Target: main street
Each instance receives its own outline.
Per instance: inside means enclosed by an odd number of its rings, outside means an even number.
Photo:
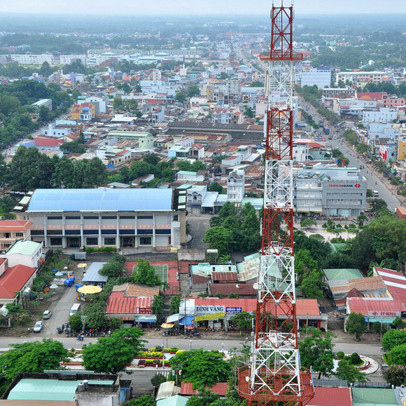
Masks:
[[[343,130],[338,130],[329,124],[332,140],[328,142],[333,149],[339,149],[345,157],[349,159],[349,166],[354,167],[364,167],[360,171],[367,181],[367,188],[378,192],[380,198],[386,202],[389,210],[394,211],[397,207],[403,205],[393,190],[389,189],[373,169],[358,155],[356,151],[348,146],[343,140],[342,135]],[[322,121],[326,122],[326,119],[319,114],[312,105],[301,100],[301,108],[311,115],[316,122]]]
[[[213,350],[229,350],[233,348],[240,348],[243,343],[250,343],[246,336],[240,339],[212,339],[181,337],[171,338],[169,337],[155,338],[148,339],[146,346],[149,347],[161,346],[168,347],[177,347],[184,350],[196,349]],[[382,352],[379,344],[363,343],[335,343],[334,348],[334,352],[342,351],[346,353],[351,353],[356,352],[362,355],[377,356],[381,356]],[[65,347],[69,349],[74,348],[79,349],[85,344],[97,342],[97,338],[93,338],[85,337],[84,341],[79,341],[75,338],[61,336],[50,337],[63,343]],[[36,336],[34,333],[27,337],[13,338],[15,337],[0,337],[0,350],[4,351],[13,343],[17,343],[30,342],[40,340],[45,337]]]

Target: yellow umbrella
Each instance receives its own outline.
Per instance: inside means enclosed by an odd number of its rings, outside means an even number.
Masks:
[[[80,263],[76,266],[79,268],[83,268],[87,267],[87,264],[85,263]]]
[[[174,325],[173,323],[164,323],[160,326],[165,329],[169,329],[175,326]]]
[[[98,286],[90,285],[85,285],[87,286],[83,286],[78,289],[78,292],[82,294],[96,294],[101,292],[102,290],[102,288]]]

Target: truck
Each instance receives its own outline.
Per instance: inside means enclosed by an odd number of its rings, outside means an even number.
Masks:
[[[71,259],[73,260],[77,260],[81,261],[86,260],[86,252],[82,251],[84,252],[79,251],[81,252],[76,252],[71,255]]]

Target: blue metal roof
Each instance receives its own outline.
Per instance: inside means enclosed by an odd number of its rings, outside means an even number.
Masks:
[[[64,212],[87,211],[93,211],[97,212],[108,211],[170,211],[172,200],[172,189],[112,189],[102,188],[100,189],[37,189],[32,196],[28,207],[27,212],[46,211],[60,211]]]

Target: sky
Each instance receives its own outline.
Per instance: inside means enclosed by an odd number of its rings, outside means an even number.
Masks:
[[[84,14],[131,15],[203,15],[212,14],[233,15],[237,14],[242,15],[251,15],[268,13],[272,5],[272,0],[114,0],[23,0],[0,0],[0,9],[2,13],[67,14],[79,15]],[[295,14],[302,16],[312,14],[377,14],[406,13],[406,0],[294,0]],[[275,0],[275,5],[280,4],[280,0]],[[290,4],[290,0],[285,0],[285,4]]]

